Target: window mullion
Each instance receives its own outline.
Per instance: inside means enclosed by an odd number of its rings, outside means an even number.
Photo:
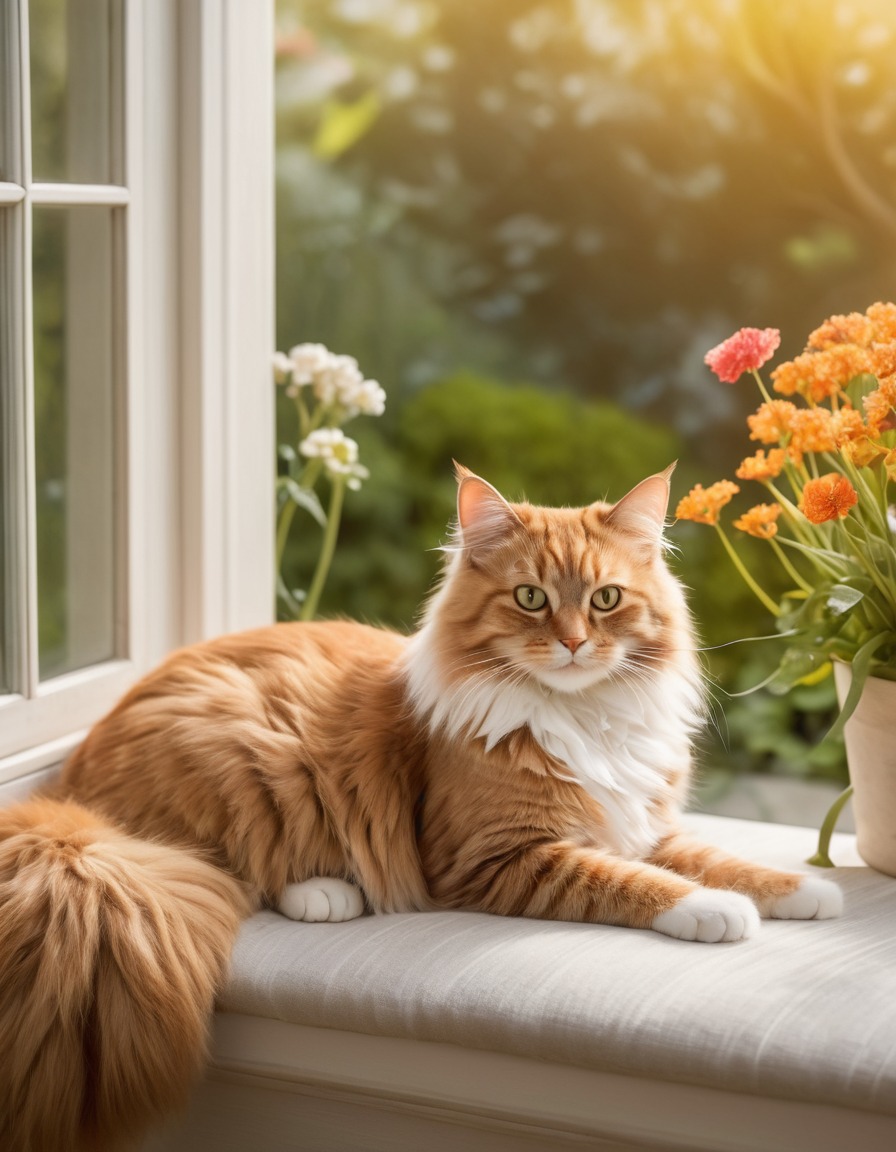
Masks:
[[[95,206],[124,207],[129,203],[130,197],[127,187],[112,185],[102,185],[47,183],[33,183],[29,192],[32,203],[44,206]]]

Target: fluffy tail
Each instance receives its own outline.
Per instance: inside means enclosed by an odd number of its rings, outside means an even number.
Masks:
[[[205,1057],[214,996],[222,980],[241,917],[248,913],[248,902],[239,884],[224,872],[183,851],[133,839],[76,803],[36,800],[0,812],[0,1148],[13,1152],[76,1152],[107,1149],[148,1126],[158,1116],[182,1106]]]

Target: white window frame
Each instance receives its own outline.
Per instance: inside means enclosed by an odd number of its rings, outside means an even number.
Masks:
[[[126,379],[119,448],[124,464],[119,563],[124,585],[120,657],[40,684],[37,679],[32,364],[19,364],[27,386],[11,413],[16,425],[10,468],[22,493],[9,524],[18,608],[30,614],[29,644],[14,657],[26,671],[24,695],[0,697],[0,787],[57,763],[135,679],[175,647],[221,633],[267,623],[273,619],[273,556],[274,397],[269,364],[274,337],[273,0],[124,0],[124,183],[116,186],[31,185],[27,109],[18,110],[22,186],[0,185],[0,210],[20,212],[18,267],[27,289],[14,321],[27,334],[32,324],[28,233],[31,204],[74,203],[112,204],[124,209],[124,266],[116,269],[124,288],[127,338],[118,358]],[[17,0],[22,45],[27,46],[27,0]]]

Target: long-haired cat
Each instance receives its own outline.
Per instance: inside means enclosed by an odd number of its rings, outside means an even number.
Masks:
[[[840,913],[841,892],[830,882],[758,867],[696,843],[678,830],[677,812],[688,782],[691,740],[703,711],[695,643],[681,588],[664,563],[662,533],[669,492],[669,472],[646,479],[614,505],[599,502],[574,511],[508,503],[490,484],[459,467],[458,526],[444,576],[414,637],[347,622],[278,625],[180,650],[133,688],[73,754],[54,793],[0,813],[0,1146],[15,1152],[108,1147],[181,1102],[204,1057],[207,1025],[240,919],[264,902],[299,920],[344,920],[362,913],[450,908],[650,929],[691,942],[737,941],[756,931],[760,917],[823,918]]]

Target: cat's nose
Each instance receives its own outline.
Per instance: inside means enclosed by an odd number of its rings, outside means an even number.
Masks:
[[[573,637],[571,638],[560,639],[560,643],[565,647],[574,655],[578,648],[585,642],[585,638]]]

